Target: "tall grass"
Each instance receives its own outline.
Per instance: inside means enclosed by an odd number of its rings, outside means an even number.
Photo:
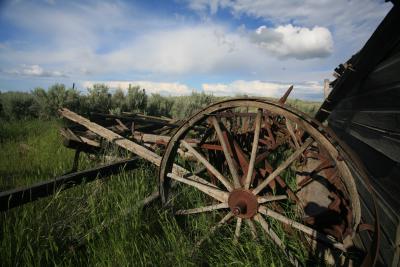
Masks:
[[[173,216],[170,210],[163,209],[157,201],[147,208],[140,207],[139,202],[156,188],[157,170],[147,162],[143,162],[140,168],[64,191],[47,198],[22,206],[0,214],[0,252],[1,266],[46,266],[50,265],[65,266],[188,266],[206,265],[225,266],[285,266],[289,264],[287,257],[259,231],[259,240],[254,242],[248,229],[244,227],[238,244],[233,243],[234,221],[230,223],[230,227],[224,227],[198,249],[194,249],[194,243],[199,237],[208,232],[212,224],[208,216],[191,217],[185,220]],[[2,126],[0,180],[3,188],[34,183],[62,173],[70,169],[73,153],[62,147],[56,129],[60,123],[56,121],[31,121],[17,124],[11,123]],[[18,154],[19,144],[26,144],[29,148],[26,153]],[[189,194],[194,204],[201,195]],[[212,216],[219,216],[217,212]]]
[[[0,128],[0,188],[2,190],[19,186],[24,186],[62,174],[71,168],[73,151],[69,150],[62,146],[62,141],[58,133],[58,129],[60,125],[56,120],[48,121],[31,120],[29,121],[22,121],[2,122]]]

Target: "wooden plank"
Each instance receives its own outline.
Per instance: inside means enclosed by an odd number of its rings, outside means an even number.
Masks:
[[[400,190],[400,185],[398,182],[398,178],[400,174],[400,168],[399,164],[360,140],[345,132],[344,127],[340,128],[331,126],[340,139],[341,139],[348,144],[355,152],[356,150],[360,159],[364,164],[365,168],[367,169],[370,180],[375,190],[381,194],[390,205],[394,211],[400,214],[400,198],[398,193]]]
[[[115,144],[133,153],[159,167],[161,163],[162,157],[158,155],[152,151],[121,136],[115,133],[108,129],[101,126],[65,108],[59,110],[60,115],[68,119],[85,127],[91,131],[95,133],[104,138],[110,142]],[[191,173],[191,172],[176,164],[174,164],[173,167],[172,172],[176,175],[183,177]],[[188,179],[196,181],[205,181],[196,175],[191,175]]]
[[[161,157],[152,151],[147,149],[142,146],[131,141],[95,123],[94,123],[87,119],[69,110],[64,108],[59,110],[60,114],[64,117],[76,123],[80,124],[84,126],[88,129],[104,138],[113,143],[126,149],[131,152],[152,163],[156,165],[156,166],[160,166],[161,162]]]
[[[372,147],[376,150],[393,160],[393,161],[400,162],[400,137],[389,133],[382,132],[378,132],[376,129],[372,129],[363,125],[356,124],[352,123],[348,128],[348,133],[354,137],[358,139]]]
[[[393,206],[387,202],[387,193],[382,194],[378,189],[377,183],[372,180],[372,186],[377,202],[376,201],[378,214],[380,221],[380,228],[381,232],[379,254],[380,252],[380,261],[384,263],[385,266],[390,266],[392,262],[397,260],[393,254],[398,245],[396,245],[398,233],[395,231],[399,229],[400,219],[399,213],[393,210]],[[373,212],[374,207],[370,193],[367,188],[366,183],[357,173],[354,168],[350,165],[352,172],[355,173],[355,180],[360,197],[360,202],[364,219],[368,223],[374,223],[374,218]],[[364,246],[369,247],[371,240],[369,233],[365,232],[359,234]]]
[[[366,80],[363,86],[365,91],[375,90],[379,88],[385,87],[392,84],[399,83],[400,79],[399,70],[400,72],[400,54],[398,50],[397,53],[388,57],[388,58],[375,67]],[[397,51],[400,47],[398,44]]]
[[[378,111],[393,110],[400,110],[400,104],[398,100],[400,97],[400,82],[399,84],[395,84],[385,87],[380,87],[376,88],[376,90],[368,92],[364,92],[354,96],[343,98],[332,113],[338,110],[374,110]]]
[[[400,133],[400,106],[398,110],[355,110],[335,110],[329,119],[330,121],[335,120],[348,121],[372,127],[378,130],[395,132]]]
[[[35,184],[31,186],[14,189],[6,191],[0,192],[0,211],[4,211],[36,200],[45,197],[49,196],[55,193],[59,190],[64,190],[84,182],[88,182],[118,173],[123,170],[132,170],[138,166],[138,159],[136,156],[135,158],[121,161],[82,171],[72,173],[57,177],[53,179]]]

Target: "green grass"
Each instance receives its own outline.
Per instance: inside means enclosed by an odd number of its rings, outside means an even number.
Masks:
[[[238,245],[233,242],[235,219],[230,223],[230,227],[224,227],[198,249],[194,250],[195,241],[201,236],[207,233],[213,224],[207,216],[190,217],[184,220],[173,216],[170,210],[163,209],[158,202],[144,209],[138,205],[139,201],[152,192],[156,186],[157,169],[144,161],[139,168],[70,189],[0,214],[0,252],[1,266],[166,266],[227,266],[288,266],[289,262],[286,256],[259,231],[260,240],[253,241],[247,227],[242,228],[242,234]],[[25,185],[48,179],[66,172],[71,168],[73,152],[63,147],[57,129],[62,125],[57,121],[23,121],[2,124],[1,132],[0,185],[2,189]],[[195,205],[201,200],[201,194],[187,192],[186,199]],[[92,164],[82,157],[81,166],[86,167]],[[220,215],[216,212],[212,215],[217,220]],[[23,143],[24,150],[20,153],[20,147]]]
[[[240,247],[232,242],[234,226],[218,232],[215,237],[203,244],[201,248],[193,252],[194,238],[193,233],[194,229],[199,233],[205,234],[212,225],[205,216],[191,221],[190,225],[181,222],[156,203],[145,209],[138,207],[138,202],[153,191],[156,185],[157,170],[144,161],[141,168],[60,192],[55,195],[0,214],[0,256],[3,266],[44,266],[49,265],[74,266],[156,266],[225,265],[242,266],[267,265],[286,266],[287,262],[266,239],[258,242],[252,241],[249,232],[244,230]],[[3,124],[1,131],[2,136],[1,151],[0,179],[3,189],[30,184],[67,172],[71,166],[73,153],[62,146],[57,130],[60,125],[58,121],[23,121],[25,122]],[[27,145],[27,149],[19,153],[21,144]]]
[[[20,186],[24,186],[54,177],[62,174],[72,167],[72,163],[73,151],[62,147],[62,141],[58,133],[58,129],[60,125],[58,121],[48,121],[30,120],[32,121],[0,122],[0,133],[1,138],[0,149],[0,190],[3,190]]]

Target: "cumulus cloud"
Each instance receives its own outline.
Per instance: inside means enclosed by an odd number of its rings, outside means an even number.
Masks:
[[[169,95],[173,96],[180,95],[186,95],[190,94],[193,90],[186,85],[178,82],[163,82],[141,81],[86,81],[82,83],[82,87],[89,88],[93,86],[93,84],[99,83],[107,85],[110,89],[115,89],[119,88],[125,90],[130,86],[128,85],[135,86],[140,86],[140,88],[144,88],[148,94],[154,93],[158,93],[164,95]]]
[[[292,57],[298,59],[306,59],[322,57],[327,57],[333,52],[333,42],[331,33],[327,28],[321,27],[314,27],[311,29],[304,27],[298,27],[288,24],[287,25],[279,26],[275,28],[269,28],[266,26],[261,26],[253,33],[250,36],[253,42],[254,42],[271,54],[275,54],[281,57],[288,58]]]
[[[348,59],[351,55],[357,52],[366,41],[393,5],[392,3],[383,3],[388,1],[364,0],[328,0],[318,1],[312,0],[290,1],[262,0],[186,0],[188,7],[197,12],[203,16],[207,12],[211,15],[216,14],[220,9],[224,9],[238,18],[245,16],[256,18],[266,21],[274,25],[285,25],[290,23],[294,25],[311,28],[318,26],[328,28],[333,34],[333,39],[335,43],[335,51],[337,55],[341,54],[341,61]]]
[[[24,64],[19,68],[8,70],[4,70],[3,72],[8,74],[24,76],[43,77],[66,77],[68,76],[64,73],[60,71],[54,70],[44,70],[41,66],[37,65],[26,65]]]

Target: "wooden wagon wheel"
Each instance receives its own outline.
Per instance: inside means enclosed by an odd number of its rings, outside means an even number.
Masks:
[[[166,148],[161,164],[159,177],[161,198],[165,205],[172,208],[176,216],[187,216],[192,219],[200,215],[209,217],[216,220],[207,235],[197,240],[197,246],[224,225],[235,227],[234,239],[240,241],[240,232],[243,227],[249,227],[254,236],[259,235],[261,231],[286,253],[293,264],[298,264],[295,254],[287,246],[286,241],[292,237],[300,238],[308,244],[311,252],[318,247],[329,248],[329,257],[340,255],[345,256],[360,220],[360,205],[356,188],[352,175],[335,146],[335,141],[326,134],[323,127],[305,114],[283,105],[265,100],[247,98],[223,101],[210,106],[191,117],[177,130]],[[177,165],[183,165],[187,169],[192,170],[192,174],[180,173]]]

